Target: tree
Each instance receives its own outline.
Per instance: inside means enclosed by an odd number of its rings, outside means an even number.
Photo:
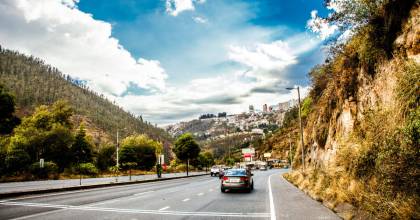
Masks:
[[[126,138],[122,141],[122,145],[119,153],[120,157],[120,160],[122,164],[124,169],[135,168],[143,170],[149,170],[153,168],[157,161],[156,154],[156,149],[161,148],[161,144],[151,139],[145,135],[133,135]],[[137,163],[134,167],[133,163]]]
[[[86,133],[85,129],[83,125],[81,125],[75,137],[75,141],[71,147],[71,153],[73,157],[73,162],[80,163],[88,163],[93,161],[93,147],[91,143],[86,139]]]
[[[97,167],[101,170],[108,170],[108,167],[115,165],[115,153],[116,151],[115,146],[111,145],[104,145],[99,151],[97,157]]]
[[[212,154],[213,153],[206,151],[208,152],[201,153],[198,155],[197,160],[197,165],[201,167],[202,168],[206,168],[207,170],[207,167],[212,166],[215,162],[214,163],[214,158]]]
[[[182,135],[176,140],[175,145],[173,150],[177,157],[179,159],[182,161],[187,162],[187,176],[188,174],[188,164],[190,159],[196,159],[199,154],[201,149],[190,133],[186,133]]]
[[[61,171],[70,163],[71,154],[69,156],[70,148],[73,142],[73,136],[71,130],[71,124],[67,123],[71,114],[71,110],[66,109],[66,118],[56,116],[59,115],[63,115],[63,108],[56,108],[56,104],[49,107],[47,106],[39,106],[31,116],[23,118],[22,123],[15,128],[13,136],[10,137],[10,142],[8,148],[8,155],[18,149],[26,153],[29,157],[29,162],[32,163],[39,161],[39,159],[43,158],[49,161],[52,161],[58,165]],[[59,105],[64,106],[63,102],[58,104]]]
[[[29,166],[31,162],[31,158],[30,157],[24,149],[20,147],[15,147],[17,148],[10,148],[7,153],[7,155],[5,161],[8,173],[9,172],[19,172],[25,170]]]
[[[15,102],[13,96],[6,92],[3,86],[1,84],[0,87],[0,134],[10,134],[16,126],[20,123],[20,119],[13,115],[15,111]]]

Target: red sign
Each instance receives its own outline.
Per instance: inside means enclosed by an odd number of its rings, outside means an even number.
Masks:
[[[250,153],[245,153],[244,156],[245,158],[250,157],[248,158],[252,157],[252,154]]]

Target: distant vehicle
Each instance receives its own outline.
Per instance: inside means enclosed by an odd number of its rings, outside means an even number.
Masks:
[[[261,166],[259,169],[259,170],[264,171],[268,170],[267,169],[267,166]]]
[[[222,167],[224,168],[220,169],[219,178],[220,180],[222,178],[227,170],[232,169],[231,167]]]
[[[221,169],[217,166],[213,166],[210,171],[211,176],[219,176]]]
[[[253,174],[249,170],[245,169],[231,169],[226,171],[221,181],[221,192],[223,193],[227,191],[225,190],[239,189],[243,189],[247,191],[247,192],[251,192],[253,190],[254,186],[253,177],[252,179]]]

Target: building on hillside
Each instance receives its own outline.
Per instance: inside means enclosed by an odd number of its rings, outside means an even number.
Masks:
[[[284,103],[279,103],[278,105],[279,111],[283,112],[288,110],[289,108],[289,102],[282,102]]]
[[[253,105],[249,105],[249,113],[251,113],[251,114],[255,112],[254,106]]]
[[[267,104],[264,104],[263,107],[263,113],[269,112],[268,111],[268,109]]]

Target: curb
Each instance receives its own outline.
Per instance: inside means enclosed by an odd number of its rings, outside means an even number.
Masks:
[[[75,186],[68,187],[62,188],[44,189],[40,190],[33,190],[16,192],[4,193],[0,193],[0,199],[2,199],[27,195],[41,194],[48,193],[58,192],[71,191],[82,190],[87,189],[102,188],[116,186],[126,185],[139,184],[153,182],[165,181],[170,180],[187,178],[194,177],[204,176],[209,174],[199,174],[195,175],[185,176],[175,177],[171,177],[158,179],[142,180],[127,182],[119,182],[102,184]]]

